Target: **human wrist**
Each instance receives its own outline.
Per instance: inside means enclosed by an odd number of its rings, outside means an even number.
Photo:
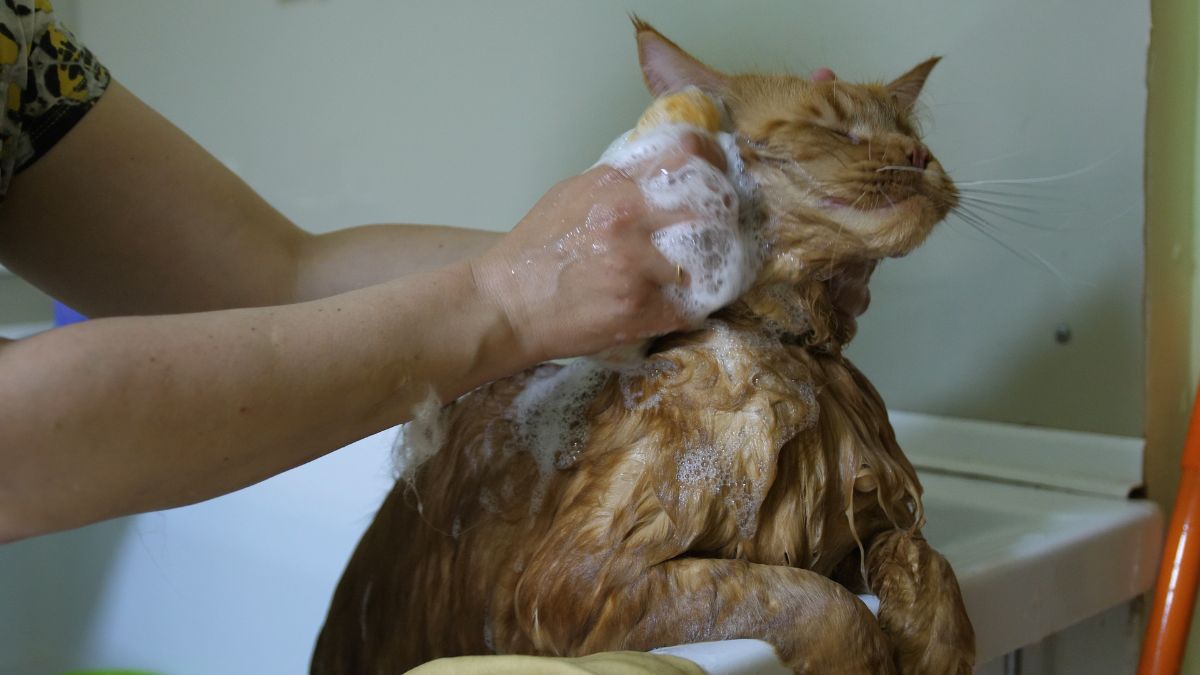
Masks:
[[[529,313],[524,304],[523,295],[515,268],[505,263],[501,256],[489,251],[489,254],[469,259],[463,263],[470,286],[470,294],[475,308],[472,312],[482,319],[484,328],[479,359],[481,367],[488,371],[497,370],[501,371],[496,377],[507,375],[540,362],[546,359],[529,335]]]

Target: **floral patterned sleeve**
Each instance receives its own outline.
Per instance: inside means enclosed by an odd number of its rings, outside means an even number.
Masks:
[[[7,193],[13,175],[30,166],[71,129],[102,95],[110,80],[110,74],[58,19],[49,0],[0,0],[0,92],[5,98],[5,110],[0,122],[0,200]]]

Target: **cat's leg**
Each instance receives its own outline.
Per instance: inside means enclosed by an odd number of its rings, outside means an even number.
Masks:
[[[890,644],[872,615],[861,601],[834,581],[808,570],[723,559],[679,558],[650,567],[634,584],[614,590],[600,604],[603,609],[574,653],[586,653],[616,649],[643,650],[676,644],[740,638],[759,638],[773,644],[785,664],[796,672],[808,675],[894,675]]]
[[[919,535],[905,530],[889,529],[873,537],[867,549],[868,575],[871,590],[880,597],[879,622],[895,648],[895,660],[902,675],[925,675],[929,674],[970,675],[974,662],[975,650],[974,633],[965,609],[954,573],[946,560]]]

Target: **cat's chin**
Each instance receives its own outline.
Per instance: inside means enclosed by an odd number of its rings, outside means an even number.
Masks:
[[[925,239],[934,225],[944,217],[931,199],[921,194],[914,194],[902,200],[868,208],[840,203],[835,198],[823,199],[819,207],[827,217],[859,236],[869,246],[872,257],[901,257],[908,253]]]

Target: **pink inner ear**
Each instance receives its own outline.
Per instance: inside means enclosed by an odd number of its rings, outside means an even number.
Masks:
[[[887,85],[888,89],[902,107],[911,110],[915,104],[918,97],[932,68],[939,62],[941,57],[934,56],[919,64]]]
[[[640,57],[643,73],[648,87],[654,96],[659,96],[668,92],[685,87],[686,83],[680,84],[681,79],[671,62],[673,55],[669,53],[669,47],[655,39],[643,39],[639,36]]]
[[[653,95],[658,96],[693,85],[711,93],[718,94],[724,91],[727,85],[727,78],[722,74],[709,68],[692,57],[655,31],[646,29],[639,31],[637,35],[640,62],[647,85]]]
[[[821,67],[813,70],[810,74],[810,79],[817,82],[826,81],[832,81],[836,80],[836,74],[829,68],[825,67]]]

